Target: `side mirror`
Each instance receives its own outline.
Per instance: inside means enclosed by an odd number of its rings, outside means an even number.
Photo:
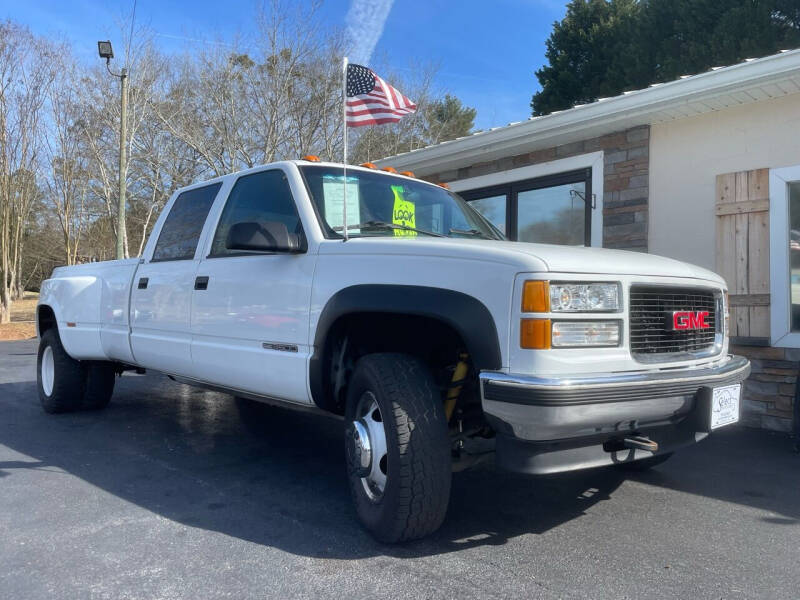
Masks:
[[[300,253],[307,251],[305,241],[300,235],[288,232],[286,225],[281,222],[270,221],[266,222],[240,222],[231,226],[226,239],[226,248],[230,250],[265,252]]]

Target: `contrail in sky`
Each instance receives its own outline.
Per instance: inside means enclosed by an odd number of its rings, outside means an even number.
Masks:
[[[389,14],[394,0],[352,0],[346,18],[346,30],[351,62],[364,65],[368,64],[374,49],[382,34],[386,20]]]

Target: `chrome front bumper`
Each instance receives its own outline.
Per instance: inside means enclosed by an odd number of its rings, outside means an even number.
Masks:
[[[484,413],[498,435],[498,461],[504,446],[523,444],[532,453],[542,453],[544,445],[555,451],[557,446],[584,447],[602,445],[620,435],[656,431],[667,437],[675,437],[676,432],[683,431],[682,442],[672,441],[671,446],[685,445],[706,437],[708,430],[704,390],[742,382],[751,371],[748,359],[731,355],[709,366],[594,375],[585,377],[561,378],[511,375],[497,372],[483,372],[480,376],[481,394]],[[617,458],[601,451],[593,461],[578,460],[576,464],[553,464],[543,470],[519,469],[531,472],[550,472],[616,463]],[[630,461],[653,455],[643,451],[631,454]],[[667,451],[671,444],[661,444],[660,452]]]

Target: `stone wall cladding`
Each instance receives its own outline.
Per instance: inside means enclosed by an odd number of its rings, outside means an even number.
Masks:
[[[603,247],[642,251],[647,252],[649,180],[649,146],[650,126],[641,126],[607,135],[481,163],[424,177],[429,181],[446,182],[484,175],[602,150],[604,154],[603,241]]]
[[[791,349],[768,347],[744,346],[732,346],[731,353],[748,357],[751,362],[751,374],[744,384],[742,398],[742,423],[747,426],[786,432],[792,431],[793,423],[793,407],[798,368],[800,364],[800,349]]]

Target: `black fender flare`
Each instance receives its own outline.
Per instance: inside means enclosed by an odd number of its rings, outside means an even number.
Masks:
[[[427,317],[441,321],[456,331],[467,346],[474,366],[477,370],[500,370],[502,363],[500,344],[495,322],[488,308],[479,300],[472,296],[456,291],[433,287],[384,284],[362,284],[341,289],[330,298],[320,314],[314,338],[314,353],[310,360],[309,371],[309,381],[312,398],[318,407],[328,409],[331,401],[324,387],[324,354],[327,336],[335,322],[343,316],[356,313],[389,313]]]
[[[36,308],[36,319],[35,323],[36,327],[37,337],[40,337],[47,329],[52,328],[58,329],[58,323],[55,310],[50,304],[38,304]]]

